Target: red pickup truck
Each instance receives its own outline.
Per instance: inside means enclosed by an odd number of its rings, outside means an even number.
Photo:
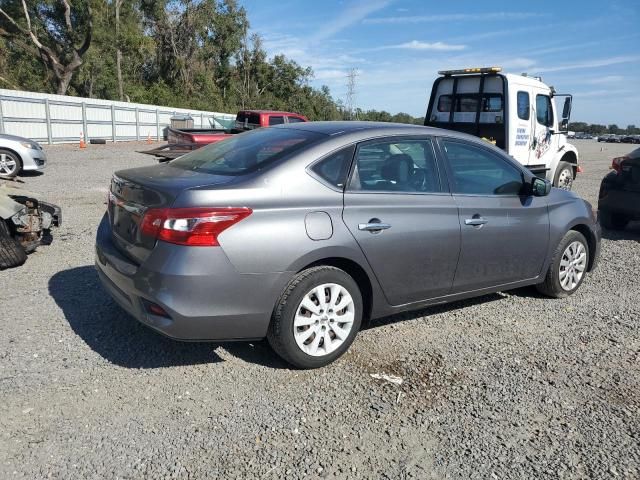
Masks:
[[[168,144],[153,150],[142,152],[159,157],[163,160],[169,160],[206,145],[226,139],[231,135],[258,128],[290,123],[308,122],[305,116],[295,113],[278,111],[256,110],[244,110],[237,113],[234,127],[230,129],[172,128],[167,129]]]

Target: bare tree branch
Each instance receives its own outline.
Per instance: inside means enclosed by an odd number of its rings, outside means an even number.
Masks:
[[[61,0],[65,10],[64,18],[68,33],[71,34],[73,30],[72,24],[71,21],[71,7],[67,0]]]

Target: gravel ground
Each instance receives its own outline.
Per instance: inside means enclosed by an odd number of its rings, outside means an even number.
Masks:
[[[640,267],[640,223],[619,234],[605,232],[600,266],[572,298],[554,301],[538,296],[533,289],[519,290],[384,319],[360,334],[349,352],[332,366],[316,371],[293,371],[276,358],[265,343],[213,345],[175,343],[139,325],[116,306],[99,285],[93,266],[94,231],[104,210],[106,187],[113,170],[155,163],[153,159],[134,152],[148,147],[141,143],[89,147],[57,146],[47,148],[50,160],[46,174],[22,177],[24,185],[64,208],[64,223],[51,246],[41,248],[19,269],[0,272],[0,478],[220,478],[393,478],[564,478],[640,478],[640,290],[636,269]],[[585,171],[576,182],[575,191],[595,204],[600,180],[606,173],[612,157],[630,151],[633,146],[577,141]],[[402,386],[370,377],[373,372],[403,377]]]

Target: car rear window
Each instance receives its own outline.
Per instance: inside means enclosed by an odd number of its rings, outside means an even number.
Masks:
[[[260,126],[260,115],[256,113],[244,112],[239,112],[236,117],[236,121],[241,123],[245,123],[245,121],[253,126]]]
[[[171,165],[178,168],[212,174],[237,176],[255,171],[317,142],[326,136],[318,133],[284,128],[286,129],[258,129],[245,133],[233,135],[228,139],[203,147],[170,162]]]

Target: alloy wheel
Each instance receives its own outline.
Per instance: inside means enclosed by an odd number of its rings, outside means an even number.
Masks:
[[[566,291],[572,291],[578,286],[584,274],[587,265],[587,254],[585,246],[580,242],[574,241],[566,248],[562,256],[559,269],[559,278],[561,287]]]
[[[341,346],[348,337],[352,329],[355,317],[355,307],[353,299],[346,288],[336,283],[327,283],[318,286],[307,292],[298,306],[293,323],[295,341],[299,348],[305,353],[311,356],[323,356],[331,353]]]
[[[13,158],[9,156],[5,153],[0,153],[0,175],[12,175],[15,171],[17,167],[17,162]]]

